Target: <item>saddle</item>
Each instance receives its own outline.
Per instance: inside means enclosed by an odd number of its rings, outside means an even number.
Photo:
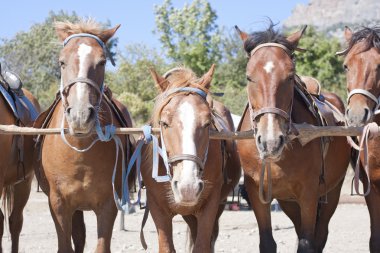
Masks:
[[[17,125],[24,126],[30,126],[35,121],[38,116],[38,112],[31,102],[24,94],[22,88],[22,83],[19,77],[15,73],[8,71],[1,70],[1,64],[0,66],[0,92],[3,97],[9,106],[17,120]]]

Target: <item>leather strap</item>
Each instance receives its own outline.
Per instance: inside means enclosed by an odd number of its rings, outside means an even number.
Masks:
[[[202,171],[204,168],[204,162],[197,156],[189,154],[181,154],[179,155],[175,155],[168,158],[168,164],[173,163],[178,161],[187,160],[195,162],[200,168]]]
[[[265,43],[260,45],[259,45],[252,50],[249,54],[250,58],[251,57],[260,49],[264,47],[277,47],[283,49],[290,57],[292,54],[291,50],[290,50],[285,46],[281,44],[277,43]]]
[[[282,117],[287,121],[291,120],[290,119],[290,117],[288,113],[283,110],[279,108],[273,107],[264,107],[266,108],[262,108],[256,111],[253,111],[251,116],[252,118],[252,120],[256,120],[257,117],[263,114],[270,113],[278,115]]]
[[[378,111],[380,104],[380,97],[378,98],[370,92],[364,89],[354,89],[349,92],[347,100],[347,105],[349,102],[351,97],[356,94],[360,94],[363,95],[373,101],[376,105],[374,109],[373,110],[374,114],[380,113]]]

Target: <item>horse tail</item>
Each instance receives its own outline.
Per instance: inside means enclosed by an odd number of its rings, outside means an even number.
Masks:
[[[193,252],[194,244],[193,238],[192,238],[189,226],[187,226],[186,235],[186,251],[184,252],[189,252],[187,253]]]
[[[8,224],[9,217],[13,209],[14,201],[14,186],[12,185],[10,185],[3,188],[2,199],[2,208],[5,221],[6,227],[9,227]]]

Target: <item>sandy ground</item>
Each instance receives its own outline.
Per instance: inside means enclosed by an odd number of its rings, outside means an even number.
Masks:
[[[329,239],[325,251],[334,253],[341,252],[349,253],[368,252],[369,228],[369,217],[367,209],[361,197],[349,197],[349,188],[347,183],[342,192],[342,200],[346,203],[341,203],[331,221]],[[36,192],[34,185],[31,196],[24,213],[24,226],[20,240],[20,252],[31,252],[46,253],[57,252],[57,240],[54,226],[47,203],[47,198],[43,192]],[[222,216],[220,222],[221,231],[216,246],[216,252],[258,252],[259,237],[256,220],[252,211],[225,211]],[[143,210],[138,210],[133,214],[125,216],[125,231],[120,231],[120,216],[116,219],[112,241],[112,252],[143,252],[139,238],[139,231],[142,218]],[[292,222],[281,212],[272,212],[272,221],[275,239],[277,243],[278,252],[296,252],[296,236]],[[96,245],[96,222],[95,215],[91,212],[85,212],[85,219],[87,230],[87,240],[85,252],[94,252]],[[177,216],[174,220],[174,240],[177,252],[185,252],[186,232],[186,226],[181,217]],[[158,252],[157,235],[153,222],[150,216],[144,231],[148,247],[147,252]],[[5,232],[3,243],[5,252],[10,252],[10,241],[8,232]]]

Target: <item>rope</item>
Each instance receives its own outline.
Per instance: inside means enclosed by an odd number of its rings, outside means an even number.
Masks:
[[[259,197],[260,201],[264,204],[269,204],[272,200],[272,189],[271,170],[271,163],[269,162],[267,167],[266,165],[266,160],[262,160],[262,165],[260,173],[259,190]],[[267,172],[267,186],[268,184],[267,191],[267,197],[264,196],[264,181],[265,169]]]
[[[378,125],[374,122],[368,124],[364,127],[362,137],[360,141],[359,152],[357,161],[355,167],[354,186],[356,194],[360,196],[367,196],[370,192],[371,187],[370,182],[369,174],[368,155],[368,140],[375,137],[379,135],[379,129]],[[364,172],[368,182],[368,186],[366,191],[364,193],[360,193],[359,187],[360,171],[360,152],[363,151],[363,155],[364,159],[363,162]],[[364,185],[363,187],[363,192],[364,190]]]

